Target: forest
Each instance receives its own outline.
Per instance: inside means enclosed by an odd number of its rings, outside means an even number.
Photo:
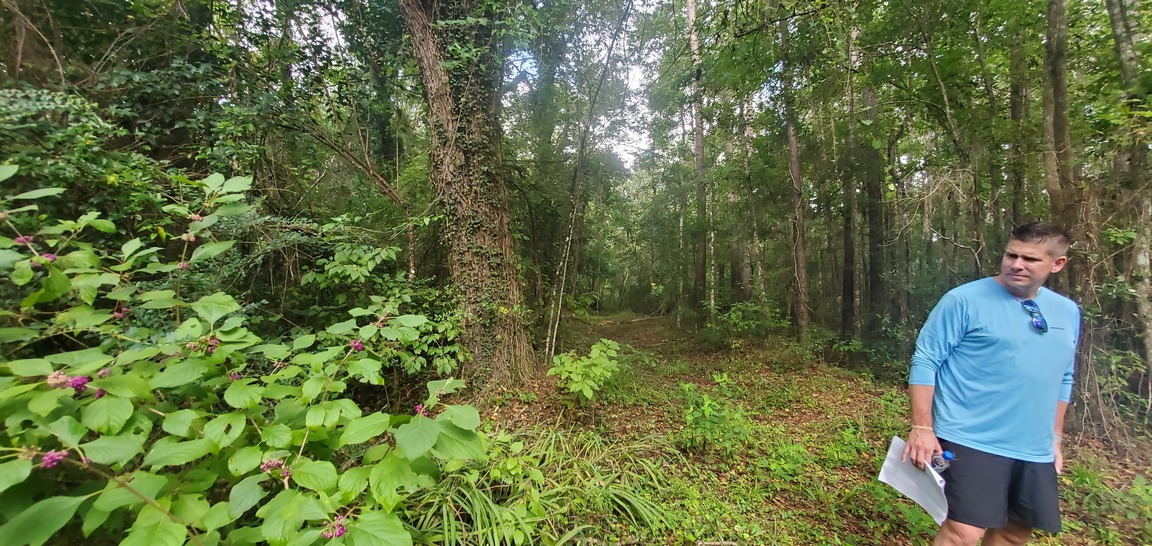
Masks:
[[[908,372],[917,333],[940,296],[959,284],[998,273],[1010,230],[1029,221],[1051,221],[1072,234],[1068,266],[1046,285],[1077,302],[1083,315],[1061,486],[1064,533],[1035,533],[1032,544],[1152,545],[1152,228],[1149,3],[1136,0],[682,0],[0,0],[0,544],[368,546],[541,544],[928,545],[937,525],[926,513],[875,478],[892,437],[909,434]]]

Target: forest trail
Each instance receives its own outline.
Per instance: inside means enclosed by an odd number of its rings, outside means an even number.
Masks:
[[[619,342],[621,371],[589,408],[569,408],[558,394],[553,377],[539,377],[524,389],[504,394],[503,403],[489,412],[489,417],[512,429],[535,425],[593,430],[622,442],[655,439],[671,447],[664,465],[667,481],[651,493],[667,508],[690,521],[680,523],[696,533],[686,537],[683,529],[668,535],[666,544],[732,540],[739,544],[836,544],[832,537],[856,537],[859,544],[911,544],[902,536],[910,527],[931,522],[873,479],[891,436],[904,428],[904,396],[901,390],[880,385],[797,352],[798,347],[786,340],[773,338],[721,350],[705,350],[695,334],[677,328],[671,318],[644,318],[569,323],[567,346],[577,354],[586,354],[587,347],[602,337]],[[686,425],[688,412],[705,406],[713,418],[699,418],[695,426]]]
[[[536,426],[594,432],[621,443],[654,441],[666,445],[661,483],[651,486],[651,497],[677,515],[677,526],[656,543],[675,544],[726,541],[736,544],[857,544],[894,545],[926,543],[909,537],[930,537],[936,526],[925,513],[875,478],[892,436],[906,434],[907,398],[901,385],[884,384],[824,362],[785,338],[773,337],[717,350],[706,350],[697,335],[678,328],[669,317],[570,322],[565,347],[580,355],[600,337],[619,342],[621,370],[590,407],[569,408],[556,389],[554,378],[542,375],[523,389],[507,392],[487,416],[509,430]],[[1065,545],[1099,544],[1079,495],[1084,491],[1064,479],[1066,532],[1058,537],[1036,538],[1032,544]],[[1070,446],[1069,455],[1097,463],[1095,448]],[[687,414],[705,405],[714,417],[688,424]],[[619,544],[651,544],[652,538],[631,542],[623,539]],[[1112,472],[1099,469],[1101,477]]]

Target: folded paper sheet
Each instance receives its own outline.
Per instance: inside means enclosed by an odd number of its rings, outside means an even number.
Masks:
[[[909,461],[901,461],[906,442],[894,436],[878,477],[880,481],[888,484],[924,508],[938,524],[942,524],[947,515],[947,502],[944,492],[945,481],[930,467],[925,470],[918,469]]]

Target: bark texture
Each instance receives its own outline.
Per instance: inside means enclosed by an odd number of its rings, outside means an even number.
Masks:
[[[534,357],[526,325],[522,317],[522,291],[509,224],[509,214],[502,162],[500,126],[498,120],[500,62],[494,32],[499,16],[489,5],[479,1],[437,2],[422,0],[399,1],[421,71],[432,132],[430,155],[430,177],[446,212],[445,241],[449,249],[449,268],[464,311],[463,344],[473,354],[473,360],[464,366],[463,375],[475,387],[504,384],[525,378],[533,367]],[[466,46],[450,54],[450,44]],[[444,21],[455,21],[450,25],[437,24]]]

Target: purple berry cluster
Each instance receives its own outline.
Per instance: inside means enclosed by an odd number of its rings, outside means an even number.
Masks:
[[[192,352],[203,352],[207,355],[212,355],[220,344],[220,340],[215,337],[205,337],[189,342],[185,346],[186,349]]]
[[[328,524],[322,534],[324,538],[331,539],[342,537],[346,532],[346,528],[344,524],[345,516],[341,515],[337,515],[333,521]]]
[[[41,467],[46,469],[54,467],[61,461],[67,457],[68,453],[67,451],[59,450],[61,451],[53,450],[45,452],[42,456],[40,466]]]
[[[77,396],[86,391],[91,380],[90,376],[70,376],[61,371],[56,371],[46,376],[46,384],[51,388],[72,388]],[[96,398],[102,398],[106,393],[103,389],[99,389],[92,395]],[[97,374],[98,377],[106,377],[112,372],[106,368]]]
[[[280,469],[283,478],[287,478],[291,476],[291,472],[290,468],[286,466],[284,460],[280,459],[273,459],[263,462],[260,468],[263,472],[272,474],[274,470]]]
[[[362,341],[357,339],[358,340],[353,340],[349,342],[349,346],[352,350],[356,352],[360,352],[364,350],[364,345]]]

